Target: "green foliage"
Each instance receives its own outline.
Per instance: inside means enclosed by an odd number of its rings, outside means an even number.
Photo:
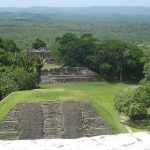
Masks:
[[[131,80],[134,81],[138,81],[142,78],[143,64],[142,62],[141,64],[141,59],[143,56],[143,51],[133,44],[125,42],[121,40],[111,40],[99,41],[95,38],[94,38],[92,34],[85,34],[78,38],[75,34],[71,33],[67,33],[59,37],[56,38],[56,49],[57,53],[56,53],[59,59],[59,61],[65,65],[70,66],[84,66],[89,68],[95,71],[100,74],[100,75],[106,79],[111,79],[113,78],[121,81],[127,81]]]
[[[5,52],[7,51],[1,48],[0,49],[0,67],[4,66],[5,64],[5,66],[10,65],[10,54],[7,52]]]
[[[12,58],[11,56],[12,60],[11,58],[12,66],[15,67],[19,67],[23,68],[28,72],[34,71],[33,70],[33,59],[26,55],[26,54],[22,52],[20,53],[11,54]]]
[[[40,82],[41,69],[42,69],[44,64],[43,59],[42,59],[39,57],[34,57],[32,58],[33,62],[32,65],[33,63],[34,71],[38,74],[39,82]]]
[[[4,49],[8,52],[13,52],[11,53],[19,52],[20,51],[16,44],[13,40],[8,39],[0,38],[0,48]]]
[[[111,65],[108,63],[103,63],[99,65],[99,67],[101,74],[104,78],[107,78],[108,74],[111,74],[111,71],[112,65]]]
[[[28,90],[33,89],[38,87],[39,82],[38,78],[38,74],[35,72],[28,73],[24,68],[17,68],[13,71],[11,72],[13,73],[10,73],[11,76],[17,84],[20,91],[21,90]]]
[[[31,41],[37,37],[41,38],[47,43],[49,43],[48,47],[53,43],[56,37],[65,33],[66,32],[73,32],[78,35],[85,33],[91,33],[97,38],[103,40],[113,38],[117,38],[128,41],[137,41],[141,43],[150,41],[149,37],[150,29],[149,8],[126,8],[128,10],[124,11],[122,7],[113,8],[113,7],[108,8],[104,7],[97,8],[93,7],[94,8],[43,8],[39,11],[40,8],[36,8],[22,9],[16,11],[10,12],[10,7],[7,11],[3,12],[5,10],[0,9],[0,35],[13,39],[17,42],[17,45],[23,49],[27,47],[31,47]],[[142,9],[145,12],[143,16],[140,14]],[[132,10],[134,15],[129,15]],[[114,9],[113,12],[109,10]],[[119,12],[123,11],[123,13]],[[133,10],[136,9],[136,11]]]
[[[44,85],[39,89],[32,90],[28,91],[19,91],[9,95],[9,96],[5,98],[5,101],[1,102],[0,105],[0,121],[17,103],[34,103],[48,101],[66,101],[74,99],[79,100],[89,100],[96,109],[99,114],[101,114],[101,117],[109,124],[110,124],[115,131],[115,133],[122,133],[127,132],[125,128],[121,123],[120,125],[120,117],[118,113],[116,111],[113,106],[113,98],[115,93],[121,88],[128,88],[133,86],[135,85],[121,84],[120,83],[114,84],[110,84],[106,82],[97,82],[93,83],[72,83],[64,84],[66,83],[54,84],[50,84]]]
[[[105,74],[105,76],[109,77],[110,75],[111,72],[113,76],[117,76],[118,77],[120,81],[125,80],[133,80],[138,81],[142,78],[142,74],[143,64],[141,63],[141,59],[143,55],[143,51],[133,44],[128,43],[120,40],[105,40],[100,46],[100,47],[98,51],[98,55],[96,52],[96,56],[97,62],[103,63],[107,63],[107,64],[112,67],[109,67],[108,74]],[[100,65],[100,70],[103,69]]]
[[[58,59],[61,63],[64,63],[64,65],[68,65],[73,66],[78,64],[78,63],[74,57],[76,57],[77,53],[78,55],[77,49],[78,51],[78,41],[79,41],[75,34],[71,33],[67,33],[65,34],[61,37],[57,37],[56,40],[57,49]]]
[[[35,39],[32,43],[32,48],[36,49],[45,48],[46,47],[46,43],[43,41],[37,38],[38,39]]]
[[[11,61],[11,65],[15,67],[19,67],[24,68],[27,72],[31,72],[36,71],[40,76],[41,69],[43,65],[43,59],[40,58],[35,56],[36,57],[30,57],[25,54],[27,53],[21,52],[19,53],[11,54],[11,59],[12,57]]]
[[[25,70],[25,68],[9,68],[11,67],[7,68],[2,72],[0,74],[0,94],[1,92],[0,96],[0,100],[12,92],[16,91],[17,90],[27,90],[37,88],[39,84],[39,77],[37,73],[35,72],[30,72],[30,73]]]
[[[57,52],[60,63],[61,61],[64,65],[73,66],[86,66],[90,65],[90,56],[94,53],[95,47],[95,43],[94,45],[95,40],[92,34],[84,34],[80,37],[77,37],[75,34],[71,33],[67,33],[63,35],[61,36],[63,37],[58,37],[56,38]]]
[[[129,116],[132,121],[142,119],[148,114],[148,108],[150,108],[150,83],[146,83],[148,84],[141,85],[137,88],[134,89],[124,90],[119,91],[117,95],[115,97],[115,101],[114,105],[116,109],[119,113],[123,113],[125,115]]]
[[[0,100],[12,92],[13,92],[17,90],[18,90],[18,85],[17,84],[12,77],[9,76],[8,72],[3,72],[5,73],[0,73]]]
[[[0,39],[0,67],[5,66],[11,66],[13,62],[13,58],[14,60],[13,55],[14,55],[19,52],[20,52],[20,51],[16,45],[16,43],[12,40],[1,38]]]
[[[25,90],[37,88],[40,82],[40,77],[41,69],[43,65],[43,60],[39,59],[41,58],[34,57],[32,58],[28,56],[24,53],[23,52],[19,52],[14,43],[12,40],[2,40],[1,38],[0,45],[1,43],[0,52],[0,100],[12,92],[18,90]]]
[[[145,76],[143,80],[145,82],[150,81],[150,62],[147,62],[144,66],[144,71],[143,72]]]

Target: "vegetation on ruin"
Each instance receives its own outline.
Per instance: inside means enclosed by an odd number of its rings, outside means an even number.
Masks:
[[[20,91],[12,93],[0,102],[0,120],[8,113],[10,109],[14,107],[17,103],[26,102],[38,102],[42,101],[67,100],[86,100],[90,101],[100,114],[103,118],[115,131],[115,133],[120,133],[127,132],[125,128],[120,122],[120,117],[118,113],[116,111],[113,105],[114,101],[113,100],[115,93],[122,88],[125,89],[130,87],[134,87],[136,85],[120,84],[121,83],[112,84],[104,82],[99,82],[97,83],[70,83],[60,84],[44,85],[39,89],[32,90],[28,91]],[[141,129],[144,130],[144,127]]]
[[[51,64],[45,63],[44,62],[42,70],[43,69],[48,69],[56,67],[61,67],[62,65],[54,63],[55,64]]]
[[[46,43],[38,38],[36,38],[36,39],[32,41],[32,48],[37,50],[41,48],[46,48]]]
[[[27,90],[37,88],[40,82],[40,75],[41,69],[43,65],[43,60],[37,57],[31,58],[26,55],[26,53],[20,51],[15,42],[12,40],[0,38],[0,100],[12,92],[19,90]]]
[[[125,81],[138,81],[142,78],[143,74],[143,62],[141,62],[141,60],[144,55],[143,51],[135,45],[121,40],[107,40],[101,41],[95,38],[92,34],[88,33],[84,34],[80,37],[79,37],[72,33],[66,33],[60,37],[57,37],[55,42],[56,48],[56,54],[59,62],[62,63],[67,66],[81,66],[86,67],[98,73],[102,77],[107,80],[120,80],[120,82]]]

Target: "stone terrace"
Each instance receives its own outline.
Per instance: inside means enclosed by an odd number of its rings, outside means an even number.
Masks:
[[[41,75],[41,82],[42,84],[49,83],[66,82],[94,82],[100,80],[99,75],[85,67],[55,67],[57,68],[44,69],[42,70]]]

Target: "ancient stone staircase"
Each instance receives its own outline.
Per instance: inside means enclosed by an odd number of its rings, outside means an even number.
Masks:
[[[92,106],[91,103],[85,101],[81,102],[77,101],[67,101],[65,102],[59,101],[55,102],[51,102],[33,103],[29,103],[19,104],[15,106],[15,108],[10,111],[3,121],[3,122],[0,128],[0,139],[18,140],[31,139],[54,139],[58,138],[69,139],[73,139],[83,137],[88,137],[101,135],[112,134],[112,130],[103,120]]]
[[[101,135],[106,135],[112,133],[112,131],[103,120],[97,113],[95,109],[91,109],[91,104],[89,102],[85,102],[82,106],[82,114],[84,125],[84,135],[85,137],[89,137]]]
[[[43,69],[41,72],[41,82],[42,84],[46,83],[50,83],[65,82],[94,82],[99,80],[99,75],[85,67],[55,67],[57,68]]]
[[[62,136],[62,116],[61,103],[59,102],[51,102],[53,103],[48,102],[47,103],[43,103],[42,105],[43,113],[43,121],[44,119],[43,126],[43,138],[48,139],[57,138],[61,138]]]
[[[19,135],[19,123],[18,119],[19,115],[19,112],[16,106],[12,111],[10,111],[3,122],[0,126],[0,139],[9,139],[11,140],[18,139]]]

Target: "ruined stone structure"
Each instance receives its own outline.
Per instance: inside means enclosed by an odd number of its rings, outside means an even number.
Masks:
[[[53,63],[55,61],[51,54],[51,52],[43,48],[38,50],[32,49],[27,49],[27,55],[31,57],[36,56],[41,57],[39,58],[46,59],[44,60],[48,63]]]
[[[96,111],[91,104],[91,103],[84,101],[81,102],[77,101],[72,101],[64,102],[60,101],[57,101],[53,102],[30,103],[23,103],[16,105],[14,109],[13,108],[5,118],[0,128],[0,139],[9,139],[13,140],[22,139],[54,139],[59,138],[66,139],[73,139],[83,137],[89,137],[101,135],[105,135],[112,134],[112,130],[103,120]]]
[[[56,68],[44,69],[42,70],[41,75],[41,82],[42,84],[46,83],[50,83],[65,82],[94,82],[99,80],[99,75],[85,67],[54,67]]]

